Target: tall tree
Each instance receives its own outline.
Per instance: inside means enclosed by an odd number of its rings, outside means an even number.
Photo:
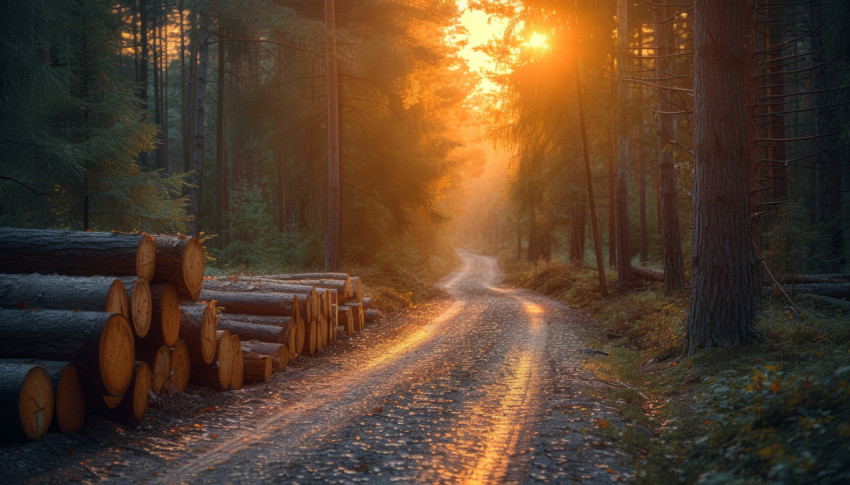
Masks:
[[[666,89],[672,76],[669,59],[670,43],[669,32],[671,28],[665,6],[655,6],[654,11],[656,46],[656,76],[658,80],[657,97],[658,169],[660,178],[658,191],[660,203],[658,208],[661,220],[662,255],[664,272],[664,290],[666,295],[683,289],[685,284],[684,263],[680,235],[676,175],[671,143],[673,139],[672,120],[671,115],[674,110],[670,101],[670,92]]]
[[[617,187],[616,204],[617,262],[618,284],[621,288],[630,285],[631,275],[631,247],[629,226],[628,195],[629,139],[628,100],[629,95],[626,77],[629,56],[628,49],[629,45],[628,36],[628,0],[617,0],[617,34],[616,53],[618,78],[617,83],[617,118],[616,122],[617,130]]]
[[[325,239],[325,271],[338,271],[341,263],[340,204],[340,154],[338,88],[336,49],[335,5],[333,0],[325,0],[326,52],[328,143],[328,183],[327,224]]]
[[[695,4],[694,137],[696,160],[693,206],[694,214],[691,296],[687,332],[687,351],[692,353],[702,348],[741,345],[752,340],[759,285],[758,266],[753,245],[749,206],[749,159],[747,97],[747,85],[752,82],[747,49],[753,10],[752,0],[720,0],[713,2],[697,0]]]

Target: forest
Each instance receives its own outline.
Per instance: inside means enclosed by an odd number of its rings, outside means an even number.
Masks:
[[[697,421],[682,452],[673,438],[642,467],[663,477],[672,461],[703,454],[717,470],[740,458],[739,477],[816,477],[817,457],[836,458],[847,446],[847,351],[850,280],[850,3],[843,0],[350,0],[33,0],[3,2],[0,32],[0,226],[195,236],[204,245],[208,275],[340,271],[375,276],[376,298],[390,311],[435,297],[434,283],[460,261],[454,247],[499,257],[509,283],[532,288],[583,309],[609,324],[620,366],[600,364],[598,370],[623,378],[650,365],[702,367],[699,380],[680,373],[657,389],[659,395],[702,381],[707,408],[735,426],[709,428],[715,417]],[[796,461],[773,441],[799,409],[810,411],[787,440],[806,439],[814,456]],[[781,370],[795,355],[819,381]],[[719,453],[726,441],[740,444],[740,455]],[[813,437],[814,424],[829,426],[828,438]],[[734,360],[736,369],[715,367]]]

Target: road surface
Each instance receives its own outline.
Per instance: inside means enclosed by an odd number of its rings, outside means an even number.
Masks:
[[[42,442],[0,449],[0,479],[35,483],[110,480],[118,482],[203,483],[273,482],[278,483],[541,483],[629,481],[628,460],[600,431],[599,420],[617,423],[616,414],[584,393],[594,382],[579,376],[578,333],[590,325],[588,317],[559,303],[529,292],[500,287],[499,269],[493,258],[461,252],[462,266],[440,284],[451,298],[406,310],[370,328],[352,340],[335,343],[319,357],[301,357],[266,384],[215,395],[185,395],[179,405],[192,410],[175,414],[166,399],[137,429],[104,421],[101,428],[75,436],[50,435]]]

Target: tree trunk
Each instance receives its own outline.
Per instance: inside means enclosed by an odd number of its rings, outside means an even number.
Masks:
[[[148,75],[148,40],[147,36],[148,30],[148,13],[147,0],[139,0],[140,22],[139,32],[140,36],[139,42],[141,49],[141,54],[139,60],[139,83],[141,88],[139,96],[141,103],[141,107],[147,117],[148,114],[148,105],[147,101],[148,95],[147,81]],[[139,153],[139,165],[145,169],[150,169],[147,152],[143,151]]]
[[[194,85],[195,92],[194,105],[194,119],[192,153],[193,186],[191,190],[191,211],[194,216],[193,227],[193,235],[200,234],[201,203],[203,162],[204,158],[204,144],[205,104],[207,77],[208,51],[208,18],[206,0],[200,0],[199,6],[198,49],[198,62]]]
[[[595,198],[589,159],[589,148],[587,142],[586,126],[585,126],[579,64],[577,58],[575,62],[576,91],[579,110],[580,126],[582,141],[582,149],[584,161],[588,200],[589,201],[591,222],[594,239],[594,249],[601,295],[605,298],[608,293],[604,270],[604,265],[601,246],[601,237],[596,217]]]
[[[354,318],[354,313],[350,307],[341,304],[338,308],[338,318],[340,323],[343,327],[346,334],[352,336],[356,332]]]
[[[186,306],[180,306],[180,328],[179,335],[186,343],[189,349],[192,363],[208,365],[215,361],[217,340],[216,339],[217,321],[213,304],[206,305]]]
[[[693,204],[694,222],[691,295],[688,319],[687,349],[690,354],[702,348],[742,345],[752,340],[759,282],[749,214],[749,154],[746,100],[748,73],[746,46],[753,4],[748,0],[723,0],[719,2],[696,2],[694,15],[695,75],[694,137],[696,161]]]
[[[222,35],[223,21],[219,13],[218,30],[219,34],[218,47],[218,61],[216,95],[216,164],[215,173],[217,188],[215,223],[215,230],[222,240],[224,233],[224,218],[227,211],[227,186],[226,165],[225,108],[225,93],[226,89],[225,82],[225,41]],[[224,243],[220,242],[219,248],[224,248]]]
[[[16,309],[42,308],[46,309],[95,311],[121,314],[126,318],[130,319],[130,311],[125,287],[121,280],[113,277],[79,277],[33,274],[2,274],[0,278],[0,308]]]
[[[680,238],[675,163],[668,143],[673,139],[672,121],[670,116],[662,113],[672,111],[667,90],[660,88],[657,91],[659,112],[657,120],[658,132],[658,166],[660,181],[660,204],[659,209],[661,216],[662,256],[664,268],[664,288],[665,296],[684,289],[685,283],[684,264]],[[670,38],[670,26],[664,22],[667,18],[665,7],[656,7],[654,11],[656,26],[657,49],[656,72],[659,80],[671,77],[668,58]],[[667,81],[658,81],[666,85]]]
[[[340,204],[340,146],[337,66],[335,42],[335,11],[334,0],[324,0],[326,32],[326,55],[328,135],[328,188],[327,223],[325,247],[325,271],[334,272],[339,270],[341,263]]]
[[[636,148],[637,172],[638,180],[639,206],[639,247],[640,261],[645,264],[648,259],[648,238],[646,216],[646,162],[643,158],[643,146],[640,140],[636,140]]]
[[[0,361],[0,422],[3,426],[3,435],[24,436],[32,441],[42,438],[50,427],[54,413],[54,397],[51,379],[47,371],[39,365],[15,362]]]
[[[131,380],[135,351],[132,331],[126,318],[118,314],[65,310],[0,310],[0,356],[18,358],[36,358],[48,360],[70,360],[78,364],[85,385],[98,389],[102,394],[119,395],[125,391]]]
[[[618,287],[629,287],[631,275],[631,256],[628,203],[629,130],[628,107],[627,67],[628,59],[628,22],[627,18],[628,0],[617,0],[617,71],[618,75],[617,86],[617,141],[618,139],[616,210],[617,254]]]
[[[144,277],[149,281],[153,278],[156,267],[157,249],[152,236],[140,234],[25,229],[0,227],[0,271],[7,273],[28,273],[59,274],[75,276],[127,276],[136,275]]]
[[[154,237],[156,242],[156,273],[151,283],[171,283],[176,287],[179,297],[185,300],[196,300],[201,290],[205,268],[205,259],[203,247],[199,240],[193,237],[181,236],[158,236]]]

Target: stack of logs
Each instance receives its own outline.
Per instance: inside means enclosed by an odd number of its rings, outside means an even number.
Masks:
[[[201,243],[193,237],[0,228],[0,307],[0,406],[3,434],[39,439],[51,428],[64,432],[77,432],[83,427],[87,408],[103,409],[137,422],[143,418],[151,397],[184,391],[190,382],[223,390],[265,380],[299,354],[313,354],[343,333],[352,334],[362,329],[365,322],[380,316],[363,296],[359,278],[337,273],[204,278],[204,255]]]

